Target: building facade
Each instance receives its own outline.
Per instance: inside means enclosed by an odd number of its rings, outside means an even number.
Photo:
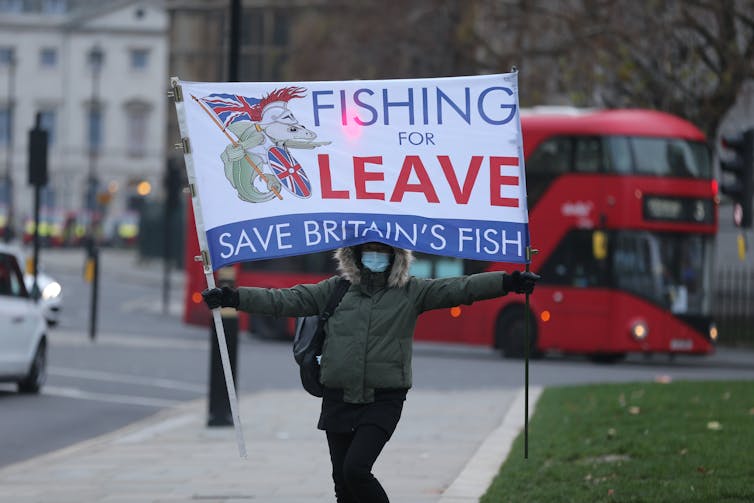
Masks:
[[[11,209],[15,228],[20,230],[24,217],[31,214],[33,206],[32,190],[28,184],[28,133],[38,119],[43,129],[48,131],[48,184],[42,196],[43,212],[78,212],[96,209],[106,216],[122,213],[137,205],[139,197],[149,197],[151,188],[160,189],[165,162],[165,130],[167,108],[168,16],[162,2],[143,1],[1,0],[0,5],[0,178],[3,188],[0,192],[0,211]]]

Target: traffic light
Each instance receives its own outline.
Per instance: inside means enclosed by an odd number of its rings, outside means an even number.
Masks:
[[[169,158],[163,182],[166,193],[166,203],[169,208],[175,208],[180,202],[180,196],[183,186],[183,178],[181,168],[179,164],[179,160],[175,158]]]
[[[47,167],[48,149],[48,132],[41,127],[41,114],[37,113],[35,127],[29,131],[29,184],[41,187],[46,185],[48,181]]]
[[[744,228],[752,228],[752,199],[754,195],[754,129],[750,129],[741,133],[723,137],[723,146],[735,153],[734,157],[729,160],[721,160],[720,166],[723,173],[729,173],[733,175],[733,182],[721,183],[720,189],[722,193],[730,197],[734,204],[734,221],[737,226]]]

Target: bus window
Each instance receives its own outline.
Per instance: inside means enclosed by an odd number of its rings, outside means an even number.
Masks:
[[[410,267],[410,274],[418,278],[424,278],[422,279],[430,278],[432,274],[432,264],[431,260],[426,259],[422,258],[416,258],[412,263]]]
[[[414,259],[410,268],[410,274],[419,278],[436,278],[453,277],[480,272],[487,267],[487,262],[475,262],[478,264],[484,264],[483,268],[473,267],[468,272],[467,267],[468,263],[476,261],[466,261],[456,258],[414,252]]]
[[[558,176],[569,172],[571,168],[573,149],[571,137],[553,137],[542,142],[529,156],[526,161],[527,197],[530,209],[533,207],[552,181]]]
[[[542,280],[548,283],[581,288],[606,286],[608,275],[608,262],[604,260],[595,260],[593,254],[593,232],[589,230],[573,230],[566,236],[541,269]]]
[[[710,294],[699,287],[711,273],[712,266],[711,239],[699,235],[664,233],[654,233],[639,231],[617,231],[614,240],[616,244],[613,249],[613,274],[616,286],[653,302],[677,314],[707,315],[710,311]]]
[[[454,277],[463,275],[463,261],[460,259],[444,258],[437,261],[435,270],[436,270],[435,278]]]
[[[601,139],[598,137],[576,137],[575,140],[574,171],[584,173],[595,173],[601,171],[601,166],[603,163],[602,156]]]
[[[684,154],[683,146],[677,142],[668,142],[666,146],[666,160],[671,176],[688,176],[692,175],[689,164],[687,164]]]
[[[605,147],[607,160],[606,165],[606,171],[621,174],[630,174],[632,171],[632,165],[633,163],[631,151],[631,146],[628,138],[621,136],[610,136],[605,138]]]
[[[465,275],[474,274],[487,271],[489,267],[490,263],[489,262],[481,261],[467,259],[463,261],[463,274]]]
[[[287,257],[246,262],[241,262],[241,268],[243,271],[276,272],[304,273],[315,274],[331,274],[335,272],[335,263],[332,257],[332,252],[322,252],[311,254]]]
[[[706,144],[699,142],[684,142],[685,145],[690,153],[692,160],[692,165],[695,166],[694,173],[696,177],[704,179],[711,179],[713,176],[713,170],[711,158],[711,151]]]
[[[633,155],[635,160],[635,171],[639,174],[707,179],[711,178],[711,168],[706,147],[702,144],[689,142],[678,139],[652,138],[636,138],[631,138]]]
[[[532,153],[526,163],[527,173],[536,174],[560,175],[570,171],[572,152],[572,142],[570,137],[553,137],[541,143]]]
[[[660,258],[662,262],[666,307],[676,314],[708,314],[710,301],[708,292],[704,291],[700,286],[704,277],[711,269],[711,257],[709,240],[699,235],[667,234],[660,234],[658,237],[661,248]]]
[[[659,266],[659,246],[654,236],[647,232],[628,232],[618,232],[614,240],[615,246],[613,252],[613,270],[614,284],[618,288],[659,303],[663,300],[661,281],[662,272]]]

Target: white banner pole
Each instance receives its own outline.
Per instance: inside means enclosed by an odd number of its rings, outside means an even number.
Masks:
[[[171,86],[176,109],[179,127],[182,138],[182,143],[189,187],[191,191],[192,204],[203,267],[208,288],[216,287],[210,258],[202,214],[200,210],[200,201],[196,186],[195,171],[191,154],[184,111],[183,97],[179,78],[171,77]],[[238,408],[238,403],[232,373],[223,324],[221,317],[220,308],[212,309],[212,313],[221,359],[233,420],[236,438],[240,457],[247,458],[247,453]]]

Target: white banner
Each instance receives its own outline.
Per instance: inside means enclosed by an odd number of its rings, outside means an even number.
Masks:
[[[497,75],[408,80],[277,83],[212,83],[180,82],[184,101],[181,133],[190,140],[195,181],[213,269],[237,262],[305,254],[373,241],[427,253],[480,260],[525,263],[529,241],[527,204],[516,73]]]

